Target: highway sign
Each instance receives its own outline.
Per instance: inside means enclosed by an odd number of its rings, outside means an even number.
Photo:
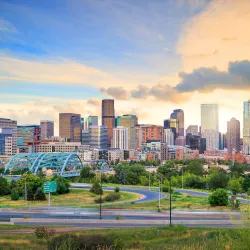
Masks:
[[[43,188],[44,193],[56,192],[56,187],[57,189],[56,184],[56,182],[52,181],[54,182],[45,182],[44,185],[44,190]]]

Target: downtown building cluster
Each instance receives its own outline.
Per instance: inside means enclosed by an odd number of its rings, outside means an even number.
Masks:
[[[103,99],[101,110],[102,108],[101,122],[99,122],[98,116],[91,116],[82,118],[80,114],[68,113],[59,113],[59,136],[54,136],[54,121],[42,120],[39,125],[17,125],[17,122],[7,118],[0,118],[0,154],[1,158],[13,156],[17,153],[48,152],[77,152],[83,161],[92,161],[96,160],[115,161],[135,160],[135,161],[155,159],[162,162],[171,159],[191,159],[201,157],[210,159],[217,158],[231,159],[234,157],[236,160],[243,161],[249,160],[250,150],[250,100],[244,102],[243,119],[243,137],[241,140],[240,131],[240,121],[234,118],[227,122],[227,133],[223,134],[219,132],[219,108],[217,104],[201,104],[201,126],[195,125],[190,125],[185,129],[184,124],[185,118],[184,111],[180,109],[176,109],[164,120],[162,125],[146,124],[139,124],[137,115],[129,114],[125,114],[121,116],[115,116],[115,103],[113,99]]]

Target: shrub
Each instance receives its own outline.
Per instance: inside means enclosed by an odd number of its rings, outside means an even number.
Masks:
[[[51,229],[43,227],[37,227],[34,233],[35,233],[36,237],[40,239],[44,239],[48,241],[49,239],[50,238],[55,235],[55,230],[53,229]]]
[[[43,189],[42,188],[38,188],[35,193],[34,196],[34,200],[37,200],[42,201],[46,200],[46,197],[44,193],[43,194]]]
[[[215,190],[209,197],[208,200],[211,206],[224,206],[228,205],[228,194],[226,190],[224,189],[219,189]]]
[[[250,195],[250,188],[248,188],[247,193],[249,197]]]
[[[52,238],[48,245],[48,250],[52,250],[65,249],[69,250],[78,249],[94,250],[95,249],[121,249],[116,243],[116,241],[114,237],[108,237],[103,235],[97,234],[87,235],[83,235],[63,234]]]
[[[19,200],[19,192],[17,188],[13,188],[15,189],[12,189],[11,196],[11,200],[15,201],[18,200]]]
[[[98,182],[94,182],[90,190],[90,192],[94,193],[98,195],[103,194],[103,191],[99,183]]]
[[[8,179],[3,178],[5,177],[0,177],[0,195],[6,195],[10,194],[10,186],[7,180]]]
[[[162,187],[162,192],[167,193],[169,193],[170,191],[170,187],[169,186],[166,186]],[[171,193],[172,193],[175,191],[171,188]]]
[[[56,181],[57,188],[56,191],[57,194],[64,194],[69,192],[69,189],[70,185],[68,181],[66,180],[67,179],[60,176],[56,176],[54,179],[54,181]]]
[[[119,193],[120,189],[117,185],[114,190],[116,193]]]
[[[107,195],[104,199],[106,202],[111,202],[117,200],[119,200],[121,197],[119,193],[114,193],[116,192],[112,193],[111,193]]]
[[[99,197],[98,197],[94,199],[94,202],[100,204],[101,198]],[[102,197],[102,204],[104,201],[104,199]]]

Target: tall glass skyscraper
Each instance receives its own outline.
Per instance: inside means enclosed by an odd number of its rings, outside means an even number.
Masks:
[[[40,122],[41,132],[41,139],[52,137],[54,136],[54,121],[43,120]]]
[[[218,108],[218,104],[201,104],[201,129],[202,137],[207,139],[206,140],[206,149],[209,150],[214,150],[219,149],[219,121]]]
[[[175,109],[177,110],[174,110],[170,117],[172,119],[176,119],[178,123],[178,127],[177,136],[184,136],[184,111],[180,109]]]
[[[243,153],[246,155],[250,155],[250,100],[244,102],[243,119]]]
[[[105,126],[90,126],[89,129],[89,143],[91,148],[98,149],[106,149],[107,147],[107,127]]]
[[[113,129],[115,125],[115,117],[114,100],[112,99],[106,99],[102,100],[102,125],[107,127],[107,146],[110,147],[111,147],[111,143],[113,135]]]
[[[65,138],[67,142],[81,142],[81,130],[82,126],[81,121],[81,116],[80,114],[66,113],[60,113],[59,116],[59,135],[61,138]]]

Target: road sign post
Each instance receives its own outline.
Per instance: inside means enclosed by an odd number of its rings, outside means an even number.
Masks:
[[[45,182],[44,185],[44,193],[48,193],[48,210],[50,213],[50,193],[56,192],[57,187],[56,182],[52,181],[54,182]]]

